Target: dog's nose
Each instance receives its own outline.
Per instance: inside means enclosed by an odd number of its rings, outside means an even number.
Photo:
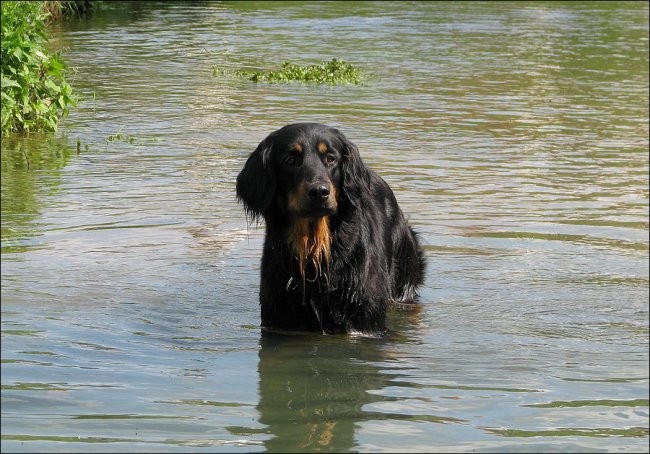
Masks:
[[[326,185],[322,184],[317,184],[310,187],[308,191],[309,198],[314,201],[323,201],[327,199],[330,193],[330,189]]]

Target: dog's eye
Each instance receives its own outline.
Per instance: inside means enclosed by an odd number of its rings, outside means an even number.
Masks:
[[[325,160],[326,164],[330,165],[334,165],[332,164],[336,163],[336,157],[330,154],[328,154],[327,156],[326,154]]]
[[[295,166],[297,163],[298,162],[296,156],[289,156],[283,161],[284,165],[289,166]]]

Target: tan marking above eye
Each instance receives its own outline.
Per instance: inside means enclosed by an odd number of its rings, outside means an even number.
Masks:
[[[291,150],[297,153],[302,153],[303,149],[302,145],[298,143],[297,143],[292,146]]]
[[[317,146],[318,151],[321,153],[326,153],[328,149],[328,148],[327,144],[323,142],[319,142]]]

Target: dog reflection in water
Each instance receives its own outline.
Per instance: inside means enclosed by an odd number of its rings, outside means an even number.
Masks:
[[[341,336],[288,335],[264,333],[260,341],[259,360],[259,383],[260,398],[258,408],[261,423],[266,426],[272,437],[264,442],[268,452],[298,452],[324,450],[332,452],[350,452],[355,446],[355,426],[374,416],[362,410],[364,405],[381,400],[381,396],[367,392],[373,389],[381,389],[387,386],[390,375],[382,374],[374,364],[384,361],[380,347],[381,339],[361,338],[352,340]]]

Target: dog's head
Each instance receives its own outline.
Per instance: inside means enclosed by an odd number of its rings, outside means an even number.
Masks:
[[[363,168],[357,148],[337,129],[317,123],[298,123],[288,125],[272,133],[263,140],[249,157],[237,179],[237,196],[242,201],[249,216],[254,219],[262,217],[268,220],[272,217],[282,217],[290,219],[316,219],[335,215],[338,211],[341,200],[350,201],[359,190],[354,188],[360,183],[360,173]]]

